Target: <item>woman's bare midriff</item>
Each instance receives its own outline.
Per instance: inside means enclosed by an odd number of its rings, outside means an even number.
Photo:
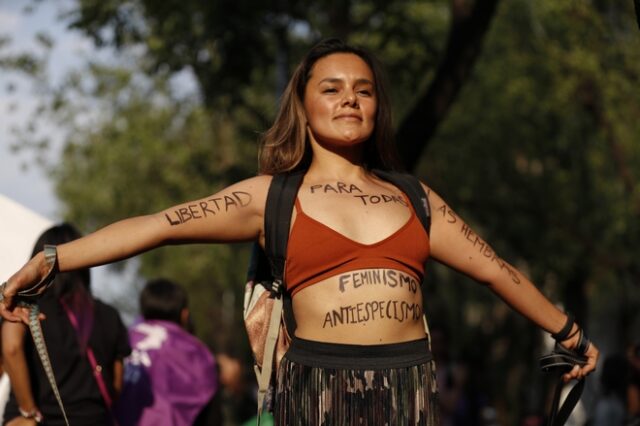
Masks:
[[[295,336],[303,339],[335,343],[371,345],[404,342],[424,338],[425,334],[422,315],[422,295],[419,280],[386,280],[386,284],[379,277],[383,274],[388,277],[408,277],[406,273],[391,269],[363,269],[343,273],[311,285],[296,293],[293,298],[293,309],[297,325]]]

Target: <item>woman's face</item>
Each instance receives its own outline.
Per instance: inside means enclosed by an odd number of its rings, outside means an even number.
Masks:
[[[370,137],[374,129],[377,105],[377,100],[373,73],[365,61],[355,54],[347,53],[335,53],[320,59],[312,66],[310,78],[305,89],[304,107],[306,114],[308,127],[311,137],[320,144],[344,147],[356,145],[365,141]]]

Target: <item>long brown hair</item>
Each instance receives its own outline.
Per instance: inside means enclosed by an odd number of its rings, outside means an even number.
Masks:
[[[323,40],[310,49],[295,70],[282,96],[279,110],[274,123],[265,133],[260,141],[259,168],[261,174],[272,174],[305,168],[309,166],[312,154],[306,131],[306,117],[303,103],[306,86],[311,76],[312,67],[320,59],[335,53],[351,53],[357,55],[368,64],[374,76],[377,105],[375,128],[371,138],[365,142],[364,165],[367,169],[378,168],[388,170],[398,170],[402,168],[395,145],[391,109],[386,80],[382,67],[376,57],[362,48],[349,45],[338,39],[333,38]]]

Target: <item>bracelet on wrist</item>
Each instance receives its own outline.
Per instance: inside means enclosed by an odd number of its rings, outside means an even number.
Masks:
[[[567,339],[571,333],[573,326],[575,322],[574,317],[571,313],[567,313],[567,319],[565,324],[559,332],[550,334],[557,342],[561,342]]]
[[[566,341],[572,338],[577,335],[577,334],[582,332],[582,329],[578,326],[577,325],[575,330],[565,338],[564,341]]]
[[[584,332],[581,328],[580,332],[580,336],[577,344],[575,348],[574,349],[575,352],[581,355],[586,355],[587,350],[588,350],[591,343]]]
[[[41,424],[44,420],[43,416],[40,411],[36,408],[30,411],[23,410],[22,408],[19,408],[20,415],[24,418],[29,419],[33,419],[37,424]]]

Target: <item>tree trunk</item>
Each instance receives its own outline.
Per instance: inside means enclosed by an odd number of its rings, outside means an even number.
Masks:
[[[422,153],[431,137],[435,132],[439,124],[445,117],[457,94],[469,75],[481,51],[482,43],[496,9],[499,0],[476,0],[471,7],[466,0],[452,0],[452,22],[445,50],[434,78],[426,92],[417,101],[415,105],[405,117],[400,126],[396,135],[401,158],[407,170],[411,171],[415,168]]]

